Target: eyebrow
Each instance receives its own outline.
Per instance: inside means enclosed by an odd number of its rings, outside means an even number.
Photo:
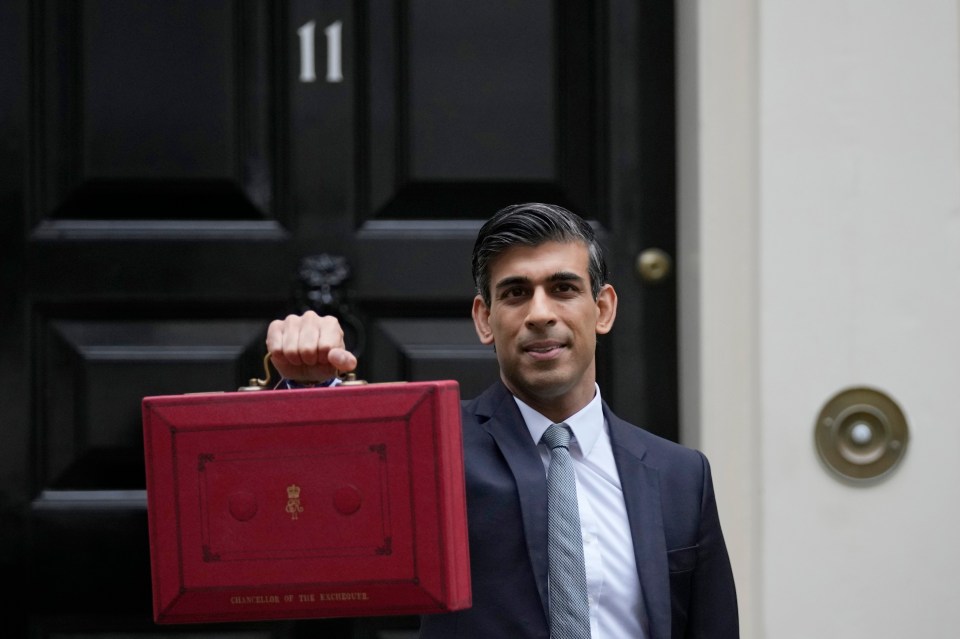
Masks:
[[[529,285],[531,282],[530,278],[523,276],[508,276],[497,282],[494,287],[497,290],[517,285]],[[547,278],[547,282],[582,282],[583,278],[576,273],[564,271],[560,271],[553,274]]]

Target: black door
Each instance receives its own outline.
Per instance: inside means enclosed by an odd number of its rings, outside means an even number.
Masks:
[[[599,380],[605,397],[622,416],[675,440],[677,427],[675,287],[671,278],[649,285],[635,275],[634,258],[647,246],[674,249],[673,7],[669,1],[509,1],[165,0],[10,0],[0,5],[0,244],[2,252],[0,327],[0,569],[15,594],[3,597],[3,636],[61,636],[382,637],[387,630],[415,632],[416,619],[396,618],[181,627],[155,626],[151,619],[140,401],[146,395],[232,389],[262,375],[263,337],[268,320],[311,307],[341,315],[360,360],[360,375],[371,381],[457,378],[467,398],[497,376],[493,353],[478,344],[468,315],[472,298],[468,255],[481,221],[505,204],[536,200],[561,203],[595,221],[610,249],[613,280],[621,297],[617,328],[601,344]]]

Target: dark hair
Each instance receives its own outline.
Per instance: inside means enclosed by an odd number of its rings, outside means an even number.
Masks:
[[[593,298],[597,300],[601,287],[607,282],[607,268],[603,250],[591,226],[579,216],[558,205],[539,203],[526,203],[508,206],[498,211],[481,227],[474,246],[472,260],[472,273],[477,292],[487,306],[491,305],[490,277],[489,268],[492,261],[507,249],[517,245],[536,246],[549,241],[566,242],[580,242],[587,246],[589,255],[588,270]]]

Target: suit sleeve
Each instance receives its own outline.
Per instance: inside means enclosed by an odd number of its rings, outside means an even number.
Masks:
[[[688,621],[685,635],[687,639],[738,639],[739,633],[738,606],[732,570],[720,524],[709,461],[700,453],[703,466],[703,487],[701,501],[701,516],[699,536],[699,547],[696,568],[693,577]]]

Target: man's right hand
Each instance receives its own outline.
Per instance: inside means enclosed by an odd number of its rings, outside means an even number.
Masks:
[[[302,383],[319,382],[329,380],[339,374],[356,370],[357,358],[345,348],[344,334],[337,318],[330,316],[321,316],[313,311],[308,311],[301,315],[290,315],[282,320],[275,320],[269,325],[266,338],[266,345],[273,364],[282,377]]]

